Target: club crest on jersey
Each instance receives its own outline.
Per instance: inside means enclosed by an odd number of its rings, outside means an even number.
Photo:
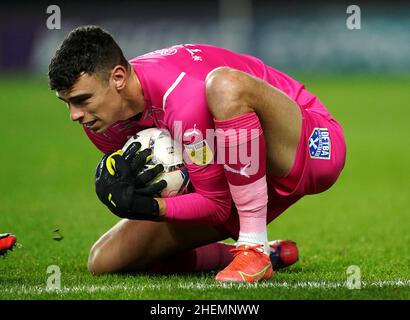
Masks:
[[[308,145],[309,149],[310,157],[314,159],[324,159],[328,160],[331,156],[331,142],[329,133],[328,128],[314,128],[312,133],[308,141]]]
[[[213,153],[209,145],[205,139],[198,142],[190,144],[186,144],[184,145],[186,153],[186,154],[192,162],[193,163],[197,165],[203,166],[209,164],[213,159]]]

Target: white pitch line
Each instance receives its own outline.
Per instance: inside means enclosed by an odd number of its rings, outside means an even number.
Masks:
[[[178,289],[183,290],[193,290],[202,291],[216,289],[241,289],[243,290],[269,288],[304,289],[321,289],[325,290],[332,289],[347,289],[346,282],[310,281],[300,281],[291,283],[283,282],[268,282],[252,284],[223,283],[205,284],[190,282],[183,284],[166,284],[128,285],[103,285],[79,286],[67,287],[63,286],[58,290],[49,290],[44,286],[22,286],[18,288],[1,288],[0,293],[23,295],[28,294],[38,294],[49,293],[53,294],[82,293],[107,292],[118,291],[134,292],[153,291],[162,291],[166,290],[171,291]],[[372,288],[383,288],[390,287],[397,288],[410,287],[410,280],[385,280],[373,282],[361,281],[361,289]]]

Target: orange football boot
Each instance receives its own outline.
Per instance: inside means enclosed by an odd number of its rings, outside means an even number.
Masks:
[[[5,255],[7,252],[8,251],[13,249],[15,245],[16,241],[16,236],[12,234],[7,233],[5,234],[0,234],[0,256]]]
[[[257,245],[253,246],[249,245],[242,245],[230,250],[234,255],[233,261],[224,269],[217,274],[215,280],[219,282],[244,282],[251,283],[269,279],[274,273],[269,256],[263,253],[263,245]]]

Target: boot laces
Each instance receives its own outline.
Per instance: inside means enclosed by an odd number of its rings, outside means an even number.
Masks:
[[[257,245],[242,245],[231,250],[230,251],[234,256],[235,257],[241,253],[250,252],[259,253],[257,254],[263,253],[263,245],[261,244]]]

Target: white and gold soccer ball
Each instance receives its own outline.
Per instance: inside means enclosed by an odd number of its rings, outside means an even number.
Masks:
[[[167,183],[167,187],[163,189],[160,195],[162,197],[170,197],[186,193],[190,182],[188,171],[185,163],[183,159],[183,148],[175,142],[167,131],[156,128],[149,128],[139,132],[130,138],[123,147],[122,150],[125,151],[130,144],[136,141],[141,143],[141,150],[148,148],[152,149],[152,159],[145,167],[142,172],[158,164],[162,164],[164,167],[164,172],[160,174],[149,183],[154,183],[164,179]]]

